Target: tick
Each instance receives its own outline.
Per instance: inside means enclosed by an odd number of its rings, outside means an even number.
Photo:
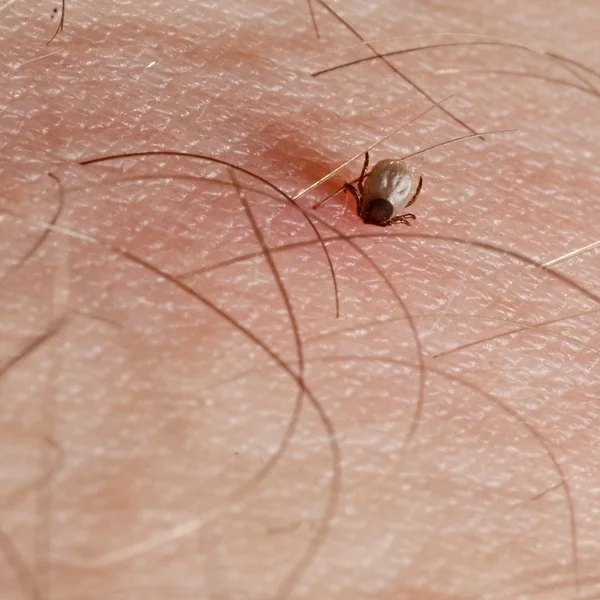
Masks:
[[[417,178],[413,170],[401,159],[386,159],[378,162],[368,174],[369,155],[366,151],[363,168],[356,187],[350,183],[345,184],[344,189],[350,192],[356,200],[358,216],[367,224],[382,226],[388,226],[399,223],[409,226],[409,219],[413,221],[417,217],[411,213],[401,213],[404,209],[412,205],[417,199],[421,191],[423,180],[421,176]]]

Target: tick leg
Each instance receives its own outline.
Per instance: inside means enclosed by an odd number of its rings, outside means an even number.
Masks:
[[[387,226],[394,225],[394,224],[401,223],[405,225],[410,226],[408,219],[415,220],[416,216],[411,213],[405,213],[407,214],[400,215],[392,218],[383,225]]]
[[[354,197],[356,201],[357,207],[357,213],[360,218],[364,220],[363,216],[364,214],[364,210],[361,193],[351,184],[347,183],[343,186],[345,190],[350,192]]]
[[[369,163],[369,153],[365,151],[365,158],[363,168],[360,176],[358,182],[358,190],[362,196],[363,192],[363,183],[365,178]]]
[[[423,180],[422,176],[420,176],[418,185],[417,186],[416,190],[411,199],[407,204],[406,207],[408,207],[412,205],[417,199],[420,193],[422,187],[423,181]]]

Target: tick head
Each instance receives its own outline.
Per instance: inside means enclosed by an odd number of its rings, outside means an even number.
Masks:
[[[382,225],[392,217],[393,213],[393,206],[389,201],[383,198],[379,198],[371,201],[366,206],[363,217],[364,223],[376,225]]]

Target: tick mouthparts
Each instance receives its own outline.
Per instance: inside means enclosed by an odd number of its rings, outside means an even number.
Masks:
[[[381,198],[372,201],[367,205],[364,216],[364,223],[379,225],[387,221],[392,217],[393,211],[393,206],[388,200]]]

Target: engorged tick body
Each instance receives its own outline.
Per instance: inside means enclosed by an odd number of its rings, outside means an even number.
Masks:
[[[417,178],[413,170],[400,159],[386,159],[378,162],[368,174],[369,156],[367,151],[363,168],[356,187],[349,183],[345,184],[345,189],[351,192],[356,200],[358,214],[364,223],[382,226],[387,226],[399,223],[410,225],[408,219],[416,219],[415,214],[401,212],[415,202],[421,190],[422,184],[422,176]]]

